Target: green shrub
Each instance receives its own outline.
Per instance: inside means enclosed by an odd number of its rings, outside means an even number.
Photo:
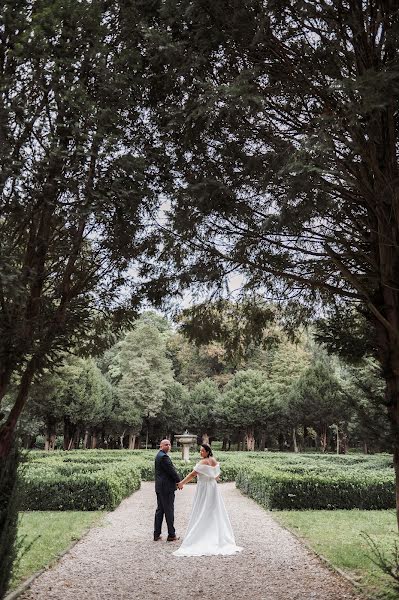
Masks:
[[[240,489],[268,508],[280,509],[387,508],[394,506],[394,480],[391,455],[383,454],[371,456],[361,455],[300,454],[271,452],[227,452],[217,451],[216,458],[221,463],[221,481],[236,481]],[[58,451],[49,453],[36,451],[30,453],[31,459],[27,473],[30,479],[29,488],[35,501],[26,499],[26,506],[50,505],[57,507],[82,507],[86,510],[102,507],[111,508],[134,489],[129,487],[122,492],[123,482],[115,481],[108,483],[111,474],[118,473],[122,469],[135,469],[138,477],[145,481],[154,481],[154,460],[157,450],[77,450],[68,452]],[[171,452],[171,459],[182,478],[192,471],[199,458],[192,452],[190,464],[182,462],[180,452]],[[55,490],[55,499],[50,501],[51,492],[44,491],[49,485],[56,489],[60,481],[64,482],[65,494],[60,496]],[[41,479],[43,484],[43,491],[39,488]]]
[[[366,475],[361,473],[348,475],[328,473],[324,475],[311,473],[300,474],[283,472],[276,469],[259,468],[249,469],[244,468],[239,471],[236,482],[238,488],[268,509],[278,509],[282,510],[293,509],[299,510],[304,509],[361,509],[365,510],[394,508],[395,504],[395,485],[393,479],[383,475]]]
[[[76,463],[73,468],[62,465],[38,465],[28,470],[23,477],[21,505],[23,510],[112,510],[128,495],[139,489],[141,480],[139,469],[132,465],[119,464],[108,466],[93,465],[89,466]]]

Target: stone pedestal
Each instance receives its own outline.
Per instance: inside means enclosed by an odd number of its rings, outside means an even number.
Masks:
[[[182,447],[182,459],[188,463],[190,459],[189,454],[189,450],[191,445],[196,444],[197,436],[190,434],[187,430],[182,434],[174,436],[178,443],[180,443]]]

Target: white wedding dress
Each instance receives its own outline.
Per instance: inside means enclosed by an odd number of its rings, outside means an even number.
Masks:
[[[236,545],[232,528],[226,509],[217,484],[216,478],[220,473],[220,465],[212,466],[198,463],[193,469],[197,474],[197,485],[187,531],[180,548],[172,553],[176,556],[228,555],[241,551],[243,549]]]

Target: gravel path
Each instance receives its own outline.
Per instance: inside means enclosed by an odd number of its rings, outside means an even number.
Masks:
[[[152,542],[155,503],[154,483],[144,481],[140,490],[122,502],[117,510],[107,515],[103,526],[93,528],[55,567],[42,574],[22,597],[25,600],[41,599],[64,600],[88,599],[93,600],[150,600],[160,598],[169,599],[174,597],[184,600],[190,598],[212,600],[288,600],[355,600],[357,597],[349,583],[326,567],[293,536],[277,524],[268,513],[236,489],[234,483],[219,484],[232,522],[237,544],[244,547],[244,551],[238,555],[223,557],[174,557],[171,552],[178,546],[164,541]],[[176,494],[176,531],[182,536],[185,530],[196,485],[189,485]]]

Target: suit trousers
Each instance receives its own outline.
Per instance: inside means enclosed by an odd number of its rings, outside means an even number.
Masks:
[[[155,513],[154,528],[154,536],[159,536],[161,533],[162,524],[164,516],[166,520],[168,531],[168,536],[175,536],[174,519],[174,510],[175,490],[161,493],[159,492],[156,493],[157,497],[157,508]]]

